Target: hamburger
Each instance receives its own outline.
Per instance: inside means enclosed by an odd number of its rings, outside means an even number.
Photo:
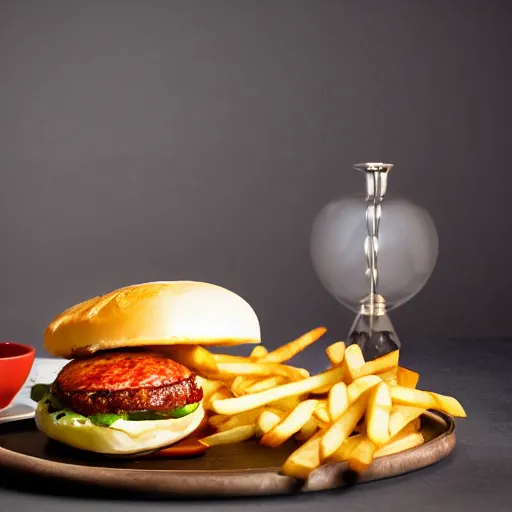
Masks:
[[[52,384],[39,390],[35,419],[38,429],[54,440],[81,450],[113,455],[134,455],[158,450],[178,442],[193,433],[202,423],[205,415],[202,403],[201,379],[193,371],[169,356],[171,345],[216,345],[223,346],[261,342],[258,318],[250,305],[238,295],[217,285],[193,281],[171,281],[146,283],[125,287],[85,301],[64,311],[51,322],[44,332],[44,348],[52,355],[69,359]]]

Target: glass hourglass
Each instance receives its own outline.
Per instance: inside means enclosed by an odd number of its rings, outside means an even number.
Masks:
[[[366,360],[374,359],[402,346],[388,315],[389,311],[405,303],[420,291],[431,276],[437,260],[438,250],[438,235],[433,221],[425,209],[405,199],[387,195],[388,178],[393,165],[384,163],[363,163],[353,166],[365,176],[366,193],[362,196],[348,196],[332,201],[321,210],[314,221],[311,236],[311,257],[316,274],[329,293],[344,305],[357,314],[346,339],[347,345],[357,343],[361,348]]]

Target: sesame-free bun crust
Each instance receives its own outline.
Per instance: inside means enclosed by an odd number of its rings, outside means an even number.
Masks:
[[[90,355],[100,350],[116,349],[126,347],[171,345],[180,344],[215,345],[221,346],[261,342],[259,321],[256,314],[250,305],[238,295],[220,286],[196,281],[169,281],[146,283],[125,287],[80,303],[64,311],[51,322],[44,334],[44,347],[52,355],[67,358],[73,358]]]

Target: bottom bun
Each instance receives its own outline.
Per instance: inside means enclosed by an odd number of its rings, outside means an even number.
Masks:
[[[98,426],[93,424],[88,420],[79,419],[59,420],[55,418],[56,413],[48,413],[48,403],[40,402],[35,412],[35,421],[38,429],[51,438],[64,444],[83,450],[98,453],[114,455],[124,455],[141,453],[159,449],[175,443],[188,436],[198,428],[204,418],[204,410],[202,404],[193,412],[181,418],[175,419],[134,421],[118,420],[109,427]]]

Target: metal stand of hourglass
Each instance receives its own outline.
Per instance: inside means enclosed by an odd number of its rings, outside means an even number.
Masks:
[[[401,347],[400,341],[390,320],[387,311],[385,298],[378,293],[379,277],[378,259],[379,245],[379,234],[382,211],[382,203],[386,193],[388,172],[392,169],[392,164],[378,163],[364,163],[353,166],[365,174],[366,182],[366,237],[364,243],[364,252],[366,259],[366,276],[368,280],[369,293],[361,302],[360,309],[350,330],[347,340],[348,344],[358,344],[361,349],[366,360],[374,359]]]

